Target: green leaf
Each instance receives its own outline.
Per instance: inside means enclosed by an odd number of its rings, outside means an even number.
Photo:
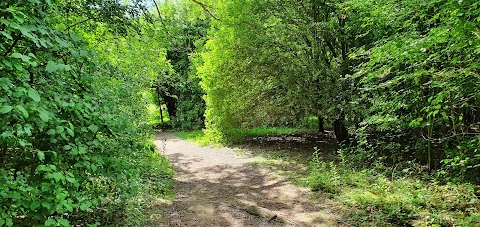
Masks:
[[[30,205],[30,209],[34,210],[41,206],[41,202],[39,201],[35,201]]]
[[[19,140],[18,143],[23,147],[24,147],[28,144],[23,140]]]
[[[62,204],[66,209],[66,210],[70,212],[70,213],[73,212],[73,207],[66,201],[65,200]]]
[[[22,61],[27,62],[29,62],[31,58],[25,55],[18,53],[14,53],[10,56],[14,58],[22,59]]]
[[[49,118],[49,114],[48,112],[44,110],[40,110],[39,113],[39,117],[40,117],[42,121],[47,122],[49,121],[50,117]]]
[[[47,131],[48,136],[49,135],[53,135],[56,134],[56,130],[55,129],[51,129]]]
[[[49,209],[51,208],[49,207],[53,206],[49,203],[47,202],[42,202],[42,207]]]
[[[86,211],[91,205],[91,203],[89,202],[85,202],[87,203],[84,203],[80,205],[80,209],[83,211]]]
[[[34,100],[34,101],[39,102],[40,100],[40,96],[38,92],[34,89],[30,88],[28,92],[28,96]]]
[[[64,179],[65,179],[63,174],[60,172],[54,172],[53,174],[52,172],[52,177],[54,178],[56,182],[58,182]]]
[[[74,137],[74,131],[69,128],[66,128],[67,133],[71,136]]]
[[[60,133],[64,132],[64,127],[62,126],[56,126],[56,133],[60,134]]]
[[[67,175],[66,180],[71,183],[76,185],[78,182],[74,177],[68,177]]]
[[[51,72],[50,73],[65,69],[65,65],[63,64],[57,64],[57,63],[53,61],[49,61],[47,64],[46,68],[47,72]]]
[[[24,71],[25,70],[22,65],[18,62],[14,61],[13,64],[14,67],[19,71]]]
[[[40,165],[36,168],[35,172],[37,173],[44,172],[50,172],[51,170],[51,168],[45,165]]]
[[[59,43],[61,47],[68,48],[69,45],[68,44],[65,40],[60,39],[59,37],[55,37],[55,41],[57,41],[58,45]]]
[[[5,224],[5,220],[4,219],[0,219],[0,226],[3,226]]]
[[[45,226],[49,226],[56,225],[56,221],[53,219],[47,219],[44,224]]]
[[[13,107],[8,105],[4,105],[4,107],[3,105],[1,109],[0,107],[0,114],[4,114],[10,112],[13,108]]]
[[[24,118],[28,118],[29,116],[28,112],[27,111],[23,106],[19,105],[17,105],[16,108],[18,110],[23,114]]]
[[[41,161],[45,160],[45,155],[43,151],[38,151],[37,154],[38,159]]]
[[[96,133],[98,131],[98,127],[95,125],[90,125],[88,128],[91,132]]]
[[[61,226],[70,226],[70,224],[68,220],[63,219],[59,219],[58,222]]]
[[[11,218],[7,218],[6,221],[6,226],[10,226],[8,227],[13,226],[13,220]]]
[[[10,131],[4,131],[0,136],[3,138],[13,137],[13,133]]]
[[[83,154],[87,153],[87,149],[86,151],[85,147],[80,147],[79,146],[78,151],[79,154]]]
[[[1,32],[0,33],[1,34],[7,38],[7,39],[12,40],[13,40],[13,37],[9,34],[3,31]]]
[[[11,69],[12,69],[13,66],[11,62],[5,59],[3,59],[2,62],[4,65]]]
[[[24,126],[24,130],[27,135],[30,136],[32,135],[31,129],[32,129],[31,125],[28,124]]]
[[[90,167],[93,172],[96,172],[97,170],[97,166],[93,164],[92,163]]]

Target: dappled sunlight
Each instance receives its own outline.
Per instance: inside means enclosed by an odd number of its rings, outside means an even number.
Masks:
[[[320,203],[311,199],[311,192],[307,189],[294,185],[285,177],[271,170],[251,164],[256,158],[237,154],[235,149],[201,147],[179,139],[169,134],[160,134],[155,142],[160,151],[170,159],[176,170],[177,194],[172,204],[162,203],[158,205],[159,212],[165,215],[161,218],[154,218],[151,225],[180,226],[285,226],[345,226],[341,219],[332,206],[324,206],[328,203]]]

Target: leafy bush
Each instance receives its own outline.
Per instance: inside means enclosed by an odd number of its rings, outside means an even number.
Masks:
[[[386,163],[395,163],[413,160],[427,166],[430,170],[442,168],[443,164],[449,170],[458,170],[465,175],[464,179],[476,179],[465,176],[475,172],[466,171],[467,166],[473,170],[478,162],[472,142],[479,134],[475,130],[480,115],[478,105],[479,101],[478,64],[475,59],[479,58],[478,45],[480,41],[475,24],[480,16],[480,4],[476,1],[433,1],[390,1],[380,2],[372,1],[377,7],[372,12],[384,16],[390,28],[384,27],[386,35],[369,48],[359,48],[354,55],[357,60],[363,59],[364,63],[357,65],[354,74],[346,80],[350,83],[357,84],[359,95],[354,97],[355,105],[350,106],[350,117],[363,119],[355,129],[362,151],[375,153],[370,157],[385,157]],[[367,30],[378,31],[379,27],[371,22],[371,18],[366,17],[360,20]],[[391,33],[392,29],[397,32]]]
[[[0,166],[0,226],[27,226],[38,225],[42,226],[101,225],[117,225],[121,221],[128,218],[125,213],[142,207],[140,197],[168,194],[172,170],[165,158],[154,154],[149,128],[142,122],[145,106],[139,93],[143,82],[124,74],[99,59],[91,50],[87,41],[79,34],[70,31],[69,22],[60,9],[73,6],[57,2],[36,0],[32,1],[1,1],[0,6],[0,34],[0,127],[0,156],[3,160]],[[88,12],[90,6],[100,10],[125,9],[123,5],[103,5],[99,1],[77,6]],[[126,19],[126,13],[114,12],[120,16],[119,20]]]
[[[447,180],[455,181],[456,180],[472,182],[480,182],[480,136],[471,140],[466,140],[459,142],[456,148],[452,149],[447,149],[445,157],[443,161],[444,167],[439,171],[439,175]]]

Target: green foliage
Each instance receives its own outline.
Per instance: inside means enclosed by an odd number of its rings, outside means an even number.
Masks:
[[[174,132],[175,135],[181,138],[198,144],[202,146],[217,146],[221,145],[221,144],[213,142],[211,139],[206,136],[203,130],[196,130],[192,131],[178,131]]]
[[[444,168],[438,172],[439,176],[440,176],[447,180],[456,180],[473,182],[477,181],[480,176],[480,149],[480,135],[479,137],[464,141],[458,143],[457,147],[453,149],[447,149],[445,157],[443,160]]]
[[[200,129],[204,127],[204,121],[205,103],[202,97],[204,93],[199,84],[199,79],[192,64],[196,57],[194,51],[203,48],[203,39],[209,26],[209,20],[197,18],[193,19],[189,17],[190,11],[185,2],[165,2],[162,4],[157,5],[160,14],[161,25],[167,33],[164,42],[166,57],[171,68],[161,72],[155,84],[158,101],[159,106],[165,104],[167,108],[171,125],[181,130],[189,130]]]
[[[368,165],[379,161],[389,165],[412,161],[425,165],[431,170],[442,168],[445,174],[456,174],[458,168],[445,163],[460,162],[469,164],[460,173],[473,176],[468,179],[477,179],[478,161],[475,140],[479,131],[479,99],[478,66],[480,38],[477,23],[480,15],[479,4],[474,1],[380,1],[376,0],[322,1],[305,1],[206,1],[220,20],[213,20],[204,49],[198,51],[201,57],[195,62],[202,87],[206,93],[206,135],[219,142],[227,142],[240,136],[235,129],[267,126],[271,127],[302,124],[302,119],[312,116],[324,117],[327,124],[344,121],[351,137],[349,145],[356,145],[344,150],[345,159],[357,160],[358,165]],[[333,127],[338,132],[340,127]]]
[[[170,123],[170,119],[168,116],[168,112],[166,111],[166,107],[164,104],[162,107],[162,116],[160,114],[160,107],[159,107],[155,104],[150,104],[147,106],[148,116],[150,116],[148,123],[150,125],[162,125],[162,124],[167,125]],[[163,122],[161,118],[163,115]]]
[[[277,43],[273,33],[276,27],[268,27],[268,23],[276,23],[276,19],[269,20],[271,14],[267,13],[271,5],[265,1],[220,1],[215,3],[217,8],[215,12],[222,20],[212,22],[212,28],[205,46],[205,50],[201,53],[202,60],[197,63],[197,70],[202,80],[201,84],[207,95],[205,99],[207,107],[206,116],[206,121],[207,134],[225,141],[235,137],[233,128],[246,128],[266,126],[284,126],[300,119],[305,110],[294,101],[302,102],[305,98],[292,100],[288,88],[297,89],[304,88],[303,84],[298,84],[288,76],[289,70],[283,66],[291,64],[288,60],[293,60],[291,55],[282,55],[281,43]],[[299,71],[291,77],[300,75],[304,71]],[[278,49],[274,49],[276,44],[280,45]]]
[[[472,226],[480,224],[480,207],[475,186],[467,184],[457,184],[442,185],[435,182],[425,182],[411,178],[390,178],[371,170],[358,171],[354,169],[320,161],[317,152],[311,162],[311,170],[308,183],[312,189],[330,193],[332,197],[340,203],[350,207],[349,218],[357,222],[361,222],[369,226]]]
[[[152,139],[147,125],[143,123],[145,105],[140,94],[144,81],[121,72],[93,52],[92,43],[87,32],[75,32],[83,18],[62,10],[75,8],[90,19],[82,23],[93,25],[104,21],[106,30],[126,28],[120,25],[134,24],[133,18],[123,10],[140,10],[133,6],[104,1],[78,2],[24,1],[1,1],[0,6],[0,51],[2,55],[0,59],[0,156],[2,160],[0,167],[0,226],[28,226],[115,225],[125,219],[125,224],[139,220],[129,220],[125,213],[129,207],[143,208],[139,201],[150,200],[143,197],[167,194],[172,175],[171,167],[164,158],[154,154],[154,146],[147,142]]]
[[[200,137],[221,143],[237,142],[247,137],[273,133],[265,128],[298,125],[310,128],[315,124],[309,117],[321,117],[337,131],[339,122],[344,122],[350,136],[339,151],[341,164],[322,163],[316,152],[312,160],[309,184],[313,189],[325,191],[357,210],[357,221],[379,225],[456,226],[454,225],[479,225],[478,188],[465,182],[478,183],[480,168],[479,146],[480,114],[479,71],[480,47],[480,2],[472,0],[455,1],[435,0],[419,1],[373,0],[247,1],[227,0],[213,1],[205,0],[206,4],[219,20],[213,20],[203,47],[198,49],[192,58],[205,93],[206,111],[206,132]],[[7,107],[2,111],[13,111]]]
[[[361,143],[370,150],[378,151],[389,157],[400,156],[426,164],[431,168],[441,167],[440,163],[449,163],[457,157],[457,161],[470,157],[467,165],[472,171],[468,173],[463,169],[461,173],[474,176],[478,169],[475,149],[468,148],[475,139],[476,125],[480,119],[478,105],[480,98],[477,91],[480,87],[476,60],[479,56],[478,47],[480,40],[477,34],[479,29],[474,26],[480,15],[479,3],[472,1],[405,1],[399,2],[374,3],[378,5],[385,5],[388,9],[374,10],[373,12],[383,15],[380,11],[396,10],[388,16],[393,27],[386,30],[387,35],[369,49],[361,48],[353,55],[357,58],[368,57],[364,63],[358,65],[355,74],[348,80],[354,83],[358,83],[360,95],[355,98],[353,109],[362,109],[362,111],[354,113],[363,119],[357,131]],[[397,149],[387,152],[381,152],[384,147],[396,144]],[[374,29],[378,27],[364,21],[363,27]],[[454,175],[453,165],[444,170]],[[404,138],[412,136],[420,139],[416,142]],[[376,136],[375,143],[370,142],[372,132]],[[393,134],[401,135],[392,140]],[[445,162],[440,161],[445,158],[449,159]],[[421,139],[425,141],[420,147]],[[392,33],[392,28],[398,32]]]
[[[479,26],[480,8],[478,1],[409,0],[405,1],[388,0],[384,1],[374,0],[312,1],[206,1],[220,20],[213,21],[205,47],[200,53],[201,58],[196,64],[202,87],[206,93],[206,138],[225,143],[241,140],[250,128],[312,124],[306,117],[321,116],[329,123],[344,119],[350,137],[339,152],[342,162],[340,167],[330,163],[322,163],[316,155],[313,159],[310,186],[314,189],[328,192],[359,210],[362,222],[372,222],[376,225],[478,225],[478,200],[472,186],[461,182],[478,183],[479,166],[480,90],[479,76],[480,42]],[[458,182],[458,185],[436,185],[436,182],[411,180],[411,176],[430,180],[433,174],[440,183]],[[374,171],[391,175],[393,179],[367,171],[353,171],[346,167],[368,167]]]

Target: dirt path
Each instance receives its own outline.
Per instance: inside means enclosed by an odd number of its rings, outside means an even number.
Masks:
[[[172,201],[159,201],[155,208],[156,213],[152,218],[152,226],[345,226],[332,208],[331,202],[327,199],[313,199],[310,190],[291,184],[285,176],[266,168],[262,168],[252,163],[256,159],[247,155],[241,155],[233,149],[225,148],[200,147],[167,133],[162,133],[157,136],[155,143],[161,152],[165,154],[171,161],[177,173],[176,181],[177,187],[176,198]]]

